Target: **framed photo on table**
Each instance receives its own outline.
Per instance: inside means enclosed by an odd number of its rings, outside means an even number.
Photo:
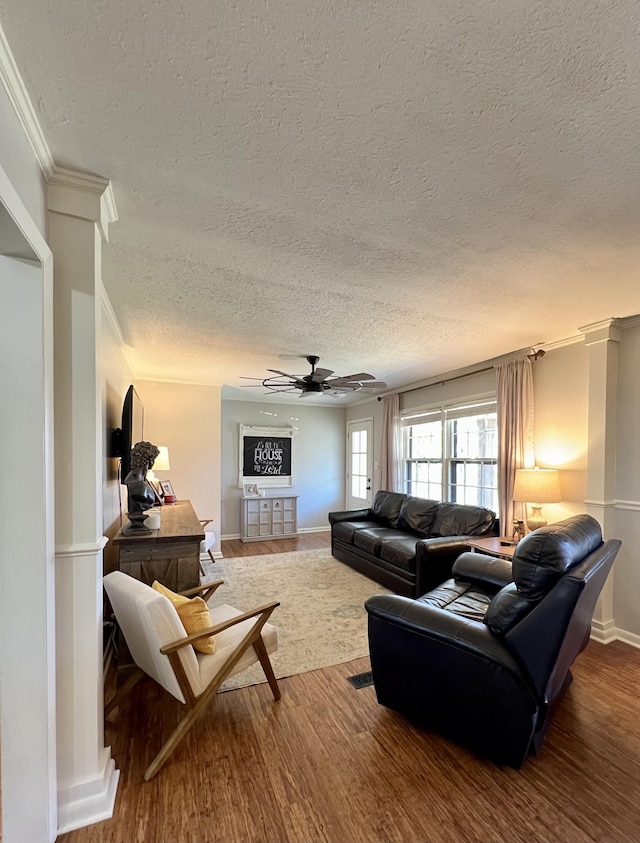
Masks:
[[[155,504],[159,505],[163,505],[163,493],[162,489],[160,485],[160,481],[156,480],[155,481],[147,480],[152,489],[154,493],[155,499]]]
[[[175,499],[176,496],[171,483],[169,480],[160,480],[159,482],[162,492],[163,496]]]
[[[253,483],[244,483],[243,486],[243,493],[245,497],[255,497],[259,496],[259,490],[257,484]]]

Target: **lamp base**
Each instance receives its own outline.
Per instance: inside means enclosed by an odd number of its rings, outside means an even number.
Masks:
[[[542,514],[542,505],[536,505],[531,504],[531,514],[527,519],[527,526],[530,532],[547,525],[547,521]]]

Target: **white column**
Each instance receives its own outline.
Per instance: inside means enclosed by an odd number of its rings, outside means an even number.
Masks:
[[[579,328],[584,335],[588,353],[589,388],[588,405],[588,458],[586,511],[597,519],[602,527],[605,538],[615,536],[616,469],[616,429],[618,346],[620,338],[619,320],[610,319]],[[595,639],[606,643],[614,639],[613,586],[613,575],[610,575],[602,591],[595,610],[592,623],[592,634]]]
[[[54,258],[54,336],[56,557],[57,738],[58,782],[58,831],[62,833],[112,816],[119,773],[104,741],[102,655],[102,551],[105,544],[102,523],[102,447],[103,437],[98,352],[99,344],[102,243],[107,241],[108,223],[117,219],[109,183],[100,178],[58,169],[48,187],[49,239]]]

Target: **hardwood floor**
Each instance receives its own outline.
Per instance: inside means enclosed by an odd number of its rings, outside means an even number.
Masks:
[[[414,727],[406,719],[377,705],[374,688],[353,689],[346,677],[369,669],[368,657],[279,681],[283,699],[274,703],[267,683],[221,694],[196,724],[157,777],[145,784],[143,771],[181,715],[183,706],[151,681],[140,684],[107,722],[105,738],[122,773],[113,819],[58,837],[59,843],[301,843],[316,841],[336,843],[425,843],[494,843],[636,843],[640,838],[640,651],[619,642],[605,646],[592,641],[573,667],[574,681],[559,707],[539,757],[532,756],[519,771],[498,767],[436,734]]]
[[[221,551],[224,557],[251,556],[272,553],[278,553],[302,550],[309,550],[327,548],[331,547],[331,531],[320,531],[313,533],[302,533],[296,538],[289,538],[256,542],[242,542],[238,539],[226,540],[221,540]]]

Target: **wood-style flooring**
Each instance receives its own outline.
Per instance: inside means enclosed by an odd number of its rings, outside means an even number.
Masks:
[[[252,542],[243,542],[239,539],[221,540],[221,551],[224,558],[230,557],[251,556],[272,553],[279,553],[302,550],[311,550],[331,547],[331,531],[321,531],[314,533],[304,533],[295,538],[287,538],[272,540]]]
[[[304,843],[321,840],[336,843],[500,842],[511,843],[638,843],[640,837],[640,651],[619,642],[605,646],[592,641],[573,667],[574,681],[559,707],[539,757],[532,756],[519,771],[495,765],[377,705],[373,687],[354,690],[346,677],[370,669],[367,658],[280,680],[282,700],[274,702],[266,683],[221,694],[194,727],[156,778],[145,784],[142,772],[181,715],[181,705],[151,681],[140,684],[106,724],[106,741],[122,774],[113,819],[60,836],[59,843],[259,843]]]

